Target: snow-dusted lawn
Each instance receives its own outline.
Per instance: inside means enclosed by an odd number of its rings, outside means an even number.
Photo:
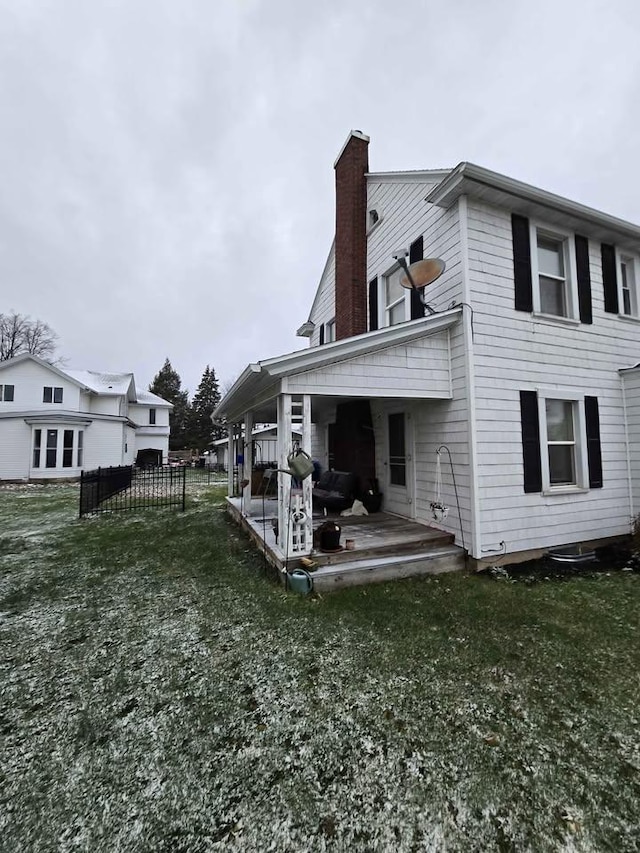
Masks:
[[[294,598],[263,577],[261,560],[223,516],[219,493],[203,487],[194,488],[186,514],[166,511],[78,520],[76,488],[0,489],[0,849],[10,851],[376,851],[636,850],[640,836],[639,575],[617,573],[529,585],[457,576],[349,590],[320,599]]]

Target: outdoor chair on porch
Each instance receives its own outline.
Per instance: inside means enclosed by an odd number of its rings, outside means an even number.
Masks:
[[[335,512],[339,512],[352,506],[357,492],[357,476],[350,472],[328,470],[324,472],[316,483],[312,493],[314,508],[324,509]]]

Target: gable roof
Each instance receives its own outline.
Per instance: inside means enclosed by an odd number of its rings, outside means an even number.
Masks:
[[[304,349],[248,365],[212,413],[212,420],[218,420],[228,416],[234,417],[250,409],[255,398],[277,394],[278,382],[283,378],[301,373],[330,364],[334,364],[411,341],[449,328],[458,320],[462,312],[461,305],[433,315],[368,332],[329,343]]]
[[[173,404],[167,401],[155,394],[145,389],[142,389],[136,386],[136,396],[137,398],[136,403],[144,405],[150,405],[156,407],[174,408]]]
[[[105,373],[93,371],[72,369],[67,371],[68,375],[96,394],[111,396],[127,396],[132,403],[136,401],[136,392],[133,373]]]
[[[468,162],[461,162],[436,186],[425,196],[425,201],[448,209],[462,195],[467,195],[497,206],[510,208],[514,212],[529,216],[537,216],[551,223],[570,227],[596,239],[618,242],[622,237],[636,246],[640,241],[640,226],[607,214],[585,205]]]
[[[92,390],[83,382],[68,371],[63,370],[39,357],[28,353],[23,353],[19,355],[1,362],[0,363],[0,370],[22,363],[26,361],[31,361],[48,370],[59,377],[76,385],[84,390]]]
[[[171,403],[148,391],[136,387],[133,373],[111,373],[73,369],[62,369],[30,353],[24,353],[10,359],[0,362],[0,370],[27,361],[31,361],[48,370],[55,375],[74,384],[82,390],[92,394],[104,396],[126,396],[129,402],[149,404],[159,407],[174,408]]]

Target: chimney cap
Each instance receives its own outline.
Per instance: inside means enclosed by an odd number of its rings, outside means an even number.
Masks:
[[[339,152],[334,163],[334,168],[336,167],[352,138],[356,138],[361,140],[368,144],[370,141],[370,137],[363,133],[362,131],[354,129],[350,131],[350,132]]]

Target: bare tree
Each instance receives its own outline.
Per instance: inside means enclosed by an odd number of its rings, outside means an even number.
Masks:
[[[58,337],[48,324],[42,321],[12,311],[7,314],[0,314],[0,361],[4,361],[24,353],[29,353],[45,359],[50,358],[56,349]]]

